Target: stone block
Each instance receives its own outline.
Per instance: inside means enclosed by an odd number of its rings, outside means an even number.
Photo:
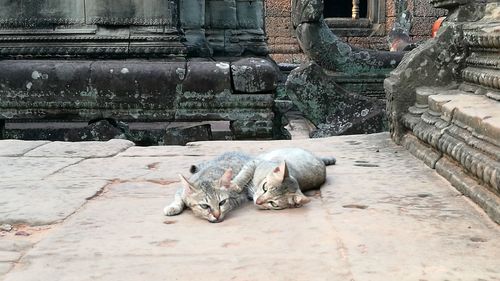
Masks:
[[[413,15],[416,17],[438,17],[443,16],[446,14],[446,10],[442,9],[434,8],[430,3],[428,0],[415,0],[414,13]]]
[[[347,41],[350,44],[356,47],[361,48],[376,50],[387,51],[389,50],[389,46],[386,37],[379,37],[372,36],[368,37],[349,37]]]
[[[8,251],[0,250],[0,263],[5,262],[14,262],[18,260],[21,256],[21,253],[13,251]]]
[[[84,0],[64,1],[66,0],[19,0],[17,1],[2,1],[1,3],[2,9],[0,9],[0,26],[25,27],[45,27],[54,25],[77,24],[84,24],[85,22]]]
[[[175,127],[171,128],[167,128],[165,133],[164,142],[167,145],[185,145],[190,142],[199,141],[208,141],[213,139],[212,134],[211,128],[210,124],[202,124],[204,125],[187,126]]]
[[[236,3],[237,11],[238,27],[244,29],[264,29],[264,5],[262,0],[252,1],[237,0]]]
[[[121,152],[134,145],[131,141],[125,140],[114,139],[106,142],[53,142],[37,148],[25,154],[28,157],[43,157],[48,158],[55,157],[78,158],[97,158],[113,156]]]
[[[138,0],[86,0],[85,5],[87,18],[88,22],[94,24],[117,25],[162,25],[175,26],[177,23],[177,8],[173,1],[155,0],[146,1]]]
[[[476,179],[472,178],[459,167],[457,163],[451,160],[446,157],[442,157],[436,164],[436,172],[445,178],[459,191],[466,196],[470,198],[484,210],[490,217],[494,221],[500,225],[500,199],[498,195],[478,183]]]
[[[431,147],[422,142],[418,138],[411,134],[406,134],[403,138],[401,144],[411,153],[417,158],[421,160],[428,166],[434,169],[437,162],[442,156],[442,153],[440,153]]]
[[[234,86],[234,91],[242,93],[250,93],[269,92],[276,89],[279,77],[279,70],[273,62],[262,58],[245,58],[232,63],[231,68],[232,79]]]
[[[0,140],[0,156],[4,157],[9,156],[9,157],[16,156],[20,156],[38,147],[50,143],[47,141],[32,141],[10,140]]]
[[[205,24],[205,7],[206,5],[204,0],[185,0],[183,1],[179,1],[179,6],[180,22],[183,28],[188,29],[201,29]]]
[[[293,29],[289,17],[267,17],[266,20],[266,27],[267,35],[271,37],[286,36],[292,36],[293,32]]]
[[[207,28],[216,29],[236,29],[238,26],[238,22],[236,8],[236,0],[210,0],[206,2],[207,7],[206,16]]]
[[[14,265],[12,264],[14,263],[6,262],[4,263],[0,263],[0,278],[4,278],[2,277],[9,272]]]
[[[277,17],[275,16],[284,17],[291,17],[291,1],[287,0],[268,0],[270,1],[266,1],[266,18],[269,17]]]
[[[188,95],[193,95],[197,93],[206,93],[215,94],[225,92],[231,92],[232,87],[231,84],[230,63],[224,61],[208,62],[191,61],[187,63],[187,70],[185,74],[185,79],[183,80],[180,94],[182,99]]]
[[[77,142],[86,141],[107,141],[113,139],[126,139],[129,132],[128,125],[125,123],[113,120],[114,119],[105,119],[94,122],[83,128],[74,129],[70,129],[65,133],[64,138],[65,141]]]
[[[27,177],[26,167],[29,167],[29,178],[32,180],[40,180],[64,168],[72,165],[82,160],[82,158],[53,158],[25,157],[0,157],[0,169],[2,171],[2,177],[0,177],[0,183],[8,183]],[[3,200],[12,200],[7,197],[1,197]]]
[[[415,17],[412,21],[412,25],[410,30],[410,34],[413,36],[430,36],[432,32],[432,26],[434,22],[437,18],[433,17]]]
[[[270,38],[272,41],[269,43],[276,44],[284,44],[293,45],[298,47],[298,43],[297,39],[291,36],[286,36],[286,34],[282,36],[273,37],[272,39]]]
[[[43,115],[47,117],[51,115],[51,111],[46,111],[37,113],[37,110],[42,110],[52,108],[62,108],[70,110],[87,103],[96,105],[89,83],[89,75],[91,62],[51,61],[28,61],[26,60],[14,61],[5,60],[0,62],[0,108],[28,108],[37,109],[32,112],[27,112],[22,110],[2,111],[0,114],[3,118],[8,118],[23,117],[27,114],[32,115]]]
[[[296,53],[300,53],[301,50],[299,46],[294,44],[275,44],[270,46],[270,52],[273,53],[285,54],[289,53],[293,54]]]
[[[52,224],[60,221],[72,214],[84,204],[88,198],[92,197],[108,183],[103,180],[81,180],[72,181],[67,178],[63,180],[38,180],[34,181],[20,180],[18,179],[7,182],[0,182],[0,189],[3,195],[0,199],[0,223],[4,223],[36,225],[43,225]],[[31,169],[24,167],[25,172]],[[74,174],[70,177],[73,178],[78,175]]]
[[[184,79],[186,68],[184,62],[143,62],[121,61],[100,61],[92,64],[91,75],[91,80],[92,98],[102,106],[108,105],[112,110],[125,109],[121,115],[126,119],[172,119],[177,90],[178,87]],[[109,115],[104,117],[114,117],[121,120],[120,116],[115,116]]]
[[[457,6],[462,5],[468,2],[471,2],[471,0],[430,0],[430,4],[434,6],[436,8],[450,8],[450,9]]]

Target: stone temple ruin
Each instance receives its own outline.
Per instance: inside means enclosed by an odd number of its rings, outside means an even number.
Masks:
[[[279,73],[274,62],[266,58],[268,52],[263,29],[263,1],[192,0],[178,1],[150,0],[59,0],[21,1],[0,0],[0,131],[6,131],[7,137],[34,138],[18,122],[63,122],[66,129],[77,128],[79,124],[106,119],[133,124],[140,122],[158,122],[224,120],[230,122],[230,128],[235,138],[271,138],[273,134],[273,97]],[[35,138],[58,139],[51,135],[50,126],[35,123]],[[133,139],[140,139],[155,130],[138,128]]]
[[[264,29],[264,2],[260,0],[187,0],[175,1],[153,0],[0,0],[0,138],[91,139],[93,130],[81,134],[82,127],[106,120],[116,131],[110,137],[122,133],[139,144],[149,138],[151,144],[163,143],[166,128],[154,125],[164,122],[226,121],[235,139],[268,139],[280,137],[283,125],[274,100],[282,76],[276,64],[269,58]],[[356,48],[344,42],[332,32],[323,19],[323,0],[292,0],[292,22],[300,47],[309,61],[290,73],[285,86],[286,93],[296,107],[319,128],[311,134],[316,137],[344,134],[380,132],[389,129],[395,142],[403,145],[482,207],[496,222],[500,222],[500,1],[432,0],[434,7],[448,9],[448,16],[437,36],[409,52],[385,52]],[[197,134],[208,134],[203,126]]]

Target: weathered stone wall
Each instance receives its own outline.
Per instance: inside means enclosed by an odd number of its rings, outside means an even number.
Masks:
[[[266,29],[271,56],[278,62],[295,63],[300,63],[304,61],[305,57],[302,52],[295,37],[291,21],[291,7],[290,0],[268,0],[266,3]],[[345,34],[336,33],[340,38],[354,46],[365,48],[380,50],[389,50],[388,46],[386,36],[392,27],[396,19],[396,0],[386,0],[385,23],[381,24],[374,34],[370,36],[371,31],[360,30],[360,33],[368,33],[368,36],[356,36],[355,32],[350,34],[344,33]],[[413,40],[418,41],[426,39],[430,37],[432,24],[438,17],[445,14],[445,10],[432,7],[427,0],[408,0],[408,7],[412,13],[413,17],[412,26],[410,33]]]
[[[102,119],[134,123],[149,122],[184,122],[227,121],[235,138],[273,138],[274,125],[273,99],[280,73],[274,62],[267,58],[268,51],[264,29],[264,2],[260,0],[181,0],[177,1],[153,0],[0,0],[0,131],[9,130],[8,124],[41,121],[45,122],[92,123]]]

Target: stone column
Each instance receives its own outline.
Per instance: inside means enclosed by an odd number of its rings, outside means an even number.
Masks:
[[[211,55],[211,51],[205,36],[205,11],[206,7],[205,0],[184,0],[179,2],[181,29],[182,27],[188,48],[189,55],[206,57]]]
[[[252,53],[258,55],[266,55],[268,51],[265,41],[264,22],[264,5],[262,0],[251,1],[249,0],[207,0],[206,24],[208,29],[207,34],[209,42],[215,53],[234,56],[235,55],[241,55],[245,53]]]
[[[262,0],[236,0],[237,10],[237,14],[239,30],[238,33],[239,44],[241,45],[245,52],[250,52],[257,55],[265,55],[269,52],[265,41],[264,22],[264,4]]]
[[[207,0],[206,15],[207,37],[210,45],[213,50],[215,55],[238,55],[242,53],[242,48],[237,44],[238,40],[233,36],[234,31],[238,28],[238,24],[236,10],[236,0]]]

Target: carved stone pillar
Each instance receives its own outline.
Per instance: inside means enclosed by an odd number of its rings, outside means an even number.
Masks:
[[[180,1],[179,5],[180,23],[184,33],[189,54],[193,56],[201,56],[203,57],[211,55],[211,51],[205,36],[205,11],[206,7],[205,0],[186,0]]]
[[[207,35],[210,45],[216,54],[229,55],[234,56],[249,52],[258,55],[266,55],[268,51],[265,41],[264,25],[263,2],[260,0],[255,1],[243,0],[207,0],[206,21],[207,31]]]
[[[259,55],[265,55],[269,52],[265,41],[264,22],[264,2],[261,0],[236,0],[238,24],[239,28],[238,41],[244,50],[244,51]]]
[[[232,31],[236,30],[238,26],[236,11],[236,4],[235,0],[206,0],[206,16],[207,38],[211,47],[216,55],[236,55],[242,52],[241,50],[232,37]]]

